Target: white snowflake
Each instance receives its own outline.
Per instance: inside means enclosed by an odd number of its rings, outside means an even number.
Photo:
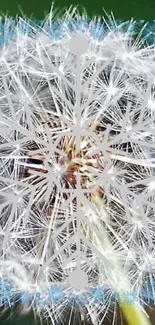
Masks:
[[[154,63],[155,53],[153,47],[145,45],[145,40],[139,36],[134,40],[134,32],[126,28],[126,24],[117,25],[114,19],[107,29],[106,22],[102,25],[96,20],[94,24],[94,32],[92,36],[92,21],[83,26],[78,13],[67,11],[61,22],[62,37],[51,36],[51,27],[53,17],[51,13],[39,31],[28,21],[29,32],[22,33],[19,27],[22,21],[17,22],[12,39],[1,48],[0,57],[0,232],[1,248],[0,271],[2,277],[8,278],[18,292],[27,291],[28,295],[35,297],[37,292],[44,295],[54,283],[60,283],[66,293],[72,288],[75,292],[80,292],[96,284],[103,286],[109,291],[109,296],[115,290],[120,294],[133,289],[138,296],[143,282],[147,277],[152,277],[155,264],[155,253],[154,249],[155,237],[155,119],[154,101],[155,87],[154,78],[155,72]],[[65,297],[65,301],[51,306],[50,301],[45,306],[33,305],[36,310],[49,316],[53,325],[57,319],[63,323],[69,303]],[[108,308],[99,304],[91,305],[91,294],[86,308],[79,307],[82,317],[89,318],[93,324],[100,324],[106,315]],[[147,319],[144,325],[149,325]]]

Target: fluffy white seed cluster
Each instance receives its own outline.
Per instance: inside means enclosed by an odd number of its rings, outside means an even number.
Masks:
[[[110,299],[116,290],[121,294],[126,290],[133,290],[139,297],[142,285],[147,278],[152,280],[155,263],[155,164],[155,52],[153,47],[147,45],[140,32],[136,36],[131,28],[132,22],[117,26],[114,18],[110,23],[92,20],[85,25],[80,21],[88,18],[69,10],[63,17],[59,27],[63,33],[56,37],[51,33],[53,17],[50,13],[39,32],[31,22],[24,22],[29,28],[28,32],[20,32],[21,19],[13,28],[12,39],[4,43],[0,50],[0,244],[0,275],[12,283],[17,294],[26,290],[33,298],[38,291],[46,301],[45,305],[33,307],[50,319],[53,325],[58,320],[63,322],[68,311],[71,318],[72,311],[67,298],[67,294],[73,291],[80,295],[82,288],[74,287],[76,278],[71,279],[71,273],[87,275],[87,286],[83,289],[88,292],[96,285],[104,286],[107,290]],[[108,303],[92,303],[90,294],[87,305],[74,308],[80,310],[81,318],[90,318],[93,324],[100,324],[106,315]],[[56,283],[61,284],[66,294],[64,301],[56,305],[47,299],[47,291]],[[79,223],[77,210],[78,202],[80,202],[81,215]],[[79,185],[84,196],[79,197]],[[77,271],[77,258],[81,272]],[[79,133],[75,133],[78,125]],[[76,145],[79,138],[80,146]],[[95,31],[92,35],[92,25]]]

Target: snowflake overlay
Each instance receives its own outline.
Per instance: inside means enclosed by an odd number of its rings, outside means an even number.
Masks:
[[[154,49],[142,49],[139,39],[134,42],[129,31],[123,32],[123,25],[110,29],[101,42],[89,34],[89,27],[70,30],[63,21],[64,34],[62,39],[52,39],[46,31],[46,27],[37,33],[22,33],[15,30],[18,41],[10,40],[9,44],[1,49],[0,66],[0,239],[1,243],[0,274],[3,279],[8,278],[17,294],[27,291],[27,296],[22,295],[28,306],[32,303],[36,310],[42,310],[49,315],[53,323],[59,318],[63,319],[68,303],[67,295],[90,291],[97,285],[105,286],[110,300],[115,291],[120,295],[125,295],[124,288],[128,294],[128,300],[131,301],[130,290],[139,298],[143,282],[149,277],[153,280],[155,263],[155,172],[154,168],[155,158],[155,114]],[[93,324],[99,324],[105,316],[107,307],[105,302],[95,300],[90,293],[87,297],[87,306],[81,311],[81,317],[89,312]],[[63,288],[63,297],[59,291],[56,308],[49,296],[49,291],[55,290],[54,286],[60,284]],[[42,296],[42,304],[34,303],[33,299],[38,299]],[[100,26],[99,34],[104,33]]]

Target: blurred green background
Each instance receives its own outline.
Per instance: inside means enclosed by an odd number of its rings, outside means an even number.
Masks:
[[[104,8],[109,14],[112,10],[117,19],[122,19],[127,20],[132,17],[136,19],[144,19],[150,21],[155,19],[155,0],[125,0],[127,1],[121,0],[96,0],[92,1],[88,0],[79,0],[79,2],[76,0],[56,0],[54,3],[56,8],[60,9],[71,5],[75,5],[79,4],[79,7],[83,7],[86,8],[87,12],[90,17],[95,14],[97,15],[101,15],[103,11],[102,8]],[[4,13],[8,13],[9,15],[14,16],[18,13],[19,15],[22,12],[29,16],[29,18],[32,14],[34,18],[39,19],[43,19],[45,14],[49,12],[51,6],[52,0],[0,0],[0,11]]]
[[[113,12],[116,19],[127,20],[133,17],[134,19],[138,20],[143,19],[150,22],[155,19],[155,0],[117,0],[96,0],[92,1],[88,0],[80,0],[78,3],[77,0],[56,0],[54,3],[54,7],[59,10],[67,8],[72,5],[76,6],[77,4],[80,11],[85,8],[89,17],[91,17],[95,15],[99,16],[104,14],[104,10],[108,13]],[[6,14],[9,16],[15,17],[17,14],[21,16],[23,14],[34,19],[43,19],[50,9],[52,4],[51,0],[0,0],[0,14]],[[6,313],[1,313],[0,321],[0,325],[30,325],[34,324],[34,319],[32,314],[22,316],[19,320],[17,316],[18,312],[12,313],[8,312]],[[154,320],[154,312],[151,319]],[[110,323],[103,322],[105,325]],[[39,324],[39,320],[35,323]],[[134,325],[140,325],[139,323]]]

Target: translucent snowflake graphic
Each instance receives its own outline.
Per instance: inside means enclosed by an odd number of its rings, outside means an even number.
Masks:
[[[153,276],[155,264],[155,157],[155,86],[154,47],[147,46],[141,34],[135,39],[131,24],[117,23],[113,18],[107,27],[107,21],[99,25],[97,20],[79,24],[79,14],[67,11],[62,21],[58,21],[57,36],[48,30],[53,20],[52,12],[38,31],[30,22],[26,22],[30,28],[23,31],[20,27],[21,19],[17,24],[12,37],[1,49],[0,60],[0,234],[1,246],[0,273],[2,277],[8,278],[16,293],[28,292],[21,300],[49,319],[54,325],[58,321],[63,323],[70,303],[76,296],[84,305],[78,305],[82,319],[88,318],[94,324],[101,324],[108,311],[108,303],[103,290],[94,298],[90,289],[96,285],[106,289],[110,298],[117,291],[117,303],[126,292],[132,306],[135,302],[128,296],[131,292],[138,298],[145,278]],[[145,317],[142,307],[137,301],[132,311],[137,314],[139,324]],[[146,317],[144,325],[151,324]],[[126,310],[120,305],[126,316]],[[60,24],[62,32],[60,37]]]

